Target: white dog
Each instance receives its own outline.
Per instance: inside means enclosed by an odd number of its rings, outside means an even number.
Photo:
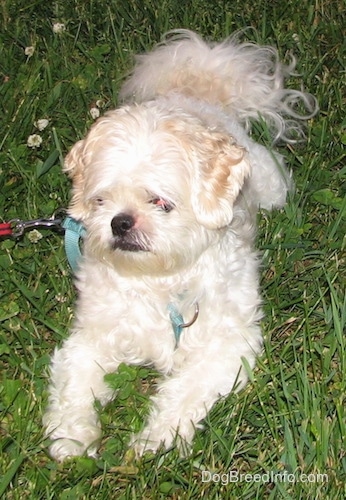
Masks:
[[[310,95],[284,88],[283,80],[295,67],[281,65],[274,48],[241,43],[235,38],[210,46],[190,31],[178,31],[149,54],[138,57],[137,65],[120,93],[128,104],[107,113],[96,122],[84,140],[78,142],[66,158],[66,169],[73,181],[73,195],[69,213],[86,228],[83,256],[76,274],[76,283],[79,293],[75,320],[70,336],[52,358],[49,404],[44,420],[46,435],[51,438],[50,454],[57,460],[86,453],[91,456],[96,455],[101,433],[94,401],[99,400],[103,406],[117,395],[104,381],[104,375],[116,371],[120,363],[154,365],[163,375],[144,430],[130,442],[139,456],[147,450],[170,447],[176,442],[183,450],[192,440],[195,429],[219,397],[244,386],[247,378],[246,365],[253,367],[261,346],[260,320],[262,316],[258,274],[259,256],[253,248],[257,208],[282,207],[292,183],[281,156],[254,142],[247,134],[252,120],[265,121],[276,137],[287,140],[302,133],[298,120],[312,116],[316,103]],[[311,113],[301,117],[296,109],[299,103]]]

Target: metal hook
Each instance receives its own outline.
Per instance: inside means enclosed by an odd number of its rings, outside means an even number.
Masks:
[[[189,327],[197,320],[199,313],[199,305],[196,301],[195,306],[195,312],[193,317],[190,322],[180,324],[179,327],[181,328],[185,328]]]

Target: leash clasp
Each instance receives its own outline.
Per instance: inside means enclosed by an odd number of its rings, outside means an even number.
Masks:
[[[50,218],[42,218],[26,221],[19,219],[12,219],[9,223],[10,228],[11,232],[10,236],[15,239],[20,237],[28,230],[43,228],[51,229],[54,230],[60,234],[64,234],[64,229],[62,225],[64,219],[64,215],[63,211],[59,211]]]

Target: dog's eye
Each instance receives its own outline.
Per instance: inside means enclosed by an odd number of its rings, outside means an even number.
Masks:
[[[160,208],[167,213],[171,211],[174,207],[173,204],[159,197],[155,197],[150,200],[150,201],[153,205],[159,208]]]
[[[95,198],[95,204],[98,206],[102,206],[104,203],[104,199],[100,197],[96,197],[98,198]]]

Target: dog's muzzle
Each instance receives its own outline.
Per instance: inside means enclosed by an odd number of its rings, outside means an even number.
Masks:
[[[125,251],[135,252],[140,251],[148,251],[138,239],[137,231],[134,227],[136,222],[135,218],[132,215],[124,213],[120,213],[113,218],[111,222],[111,226],[113,237],[113,243],[112,245],[114,249],[119,249]]]

